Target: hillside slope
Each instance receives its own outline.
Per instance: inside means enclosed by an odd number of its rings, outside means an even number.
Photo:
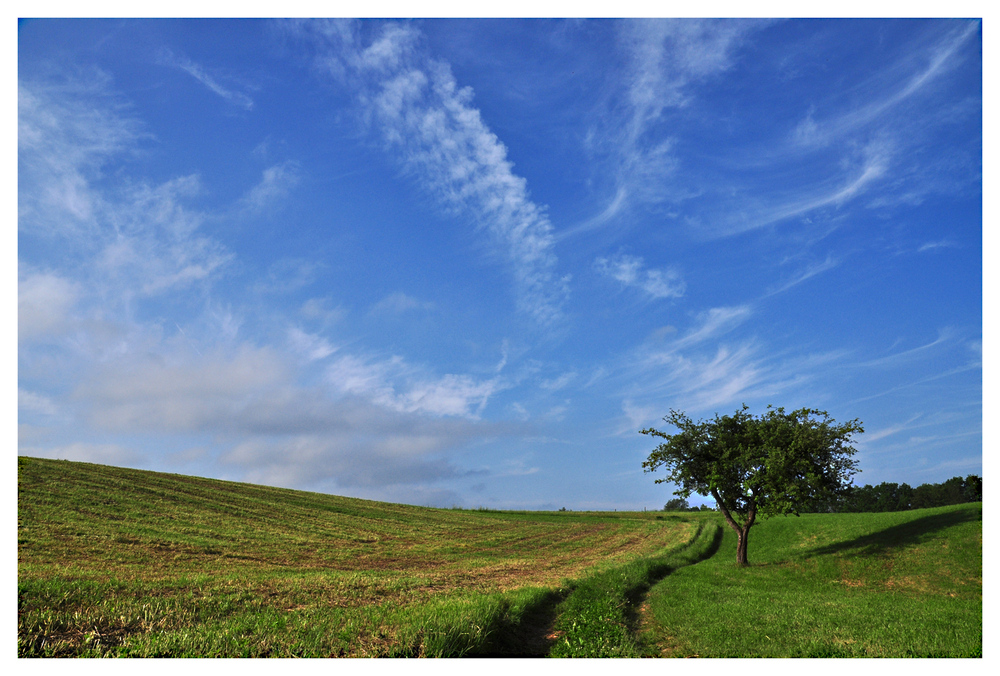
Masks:
[[[337,655],[456,654],[486,646],[498,627],[525,624],[532,615],[545,614],[563,597],[562,582],[686,545],[698,530],[694,521],[657,514],[528,513],[431,509],[244,484],[72,462],[18,458],[18,523],[19,655]]]

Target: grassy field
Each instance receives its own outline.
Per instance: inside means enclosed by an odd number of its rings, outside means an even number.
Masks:
[[[965,505],[891,513],[853,514],[812,514],[767,520],[751,529],[749,548],[750,568],[735,569],[735,536],[728,527],[718,554],[710,559],[677,571],[652,588],[641,610],[645,639],[666,656],[750,657],[982,657],[982,502]]]
[[[570,656],[833,656],[982,655],[982,512],[980,504],[891,514],[809,515],[764,521],[751,532],[750,569],[736,569],[731,534],[715,513],[653,513],[510,512],[433,509],[72,462],[18,458],[18,655],[25,656],[452,656],[475,655]]]
[[[688,549],[700,534],[698,523],[660,514],[528,513],[431,509],[73,462],[18,458],[18,651],[21,656],[379,656],[545,653],[560,633],[552,628],[556,606],[572,594],[574,581],[650,556]]]

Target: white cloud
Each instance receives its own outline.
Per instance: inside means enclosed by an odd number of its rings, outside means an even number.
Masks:
[[[628,93],[632,111],[632,121],[629,133],[632,141],[636,141],[648,125],[658,119],[665,108],[685,105],[688,97],[683,90],[690,83],[728,70],[732,62],[732,53],[748,32],[757,28],[752,22],[678,19],[672,20],[654,19],[650,20],[621,22],[621,40],[631,52],[633,64]]]
[[[434,304],[430,302],[420,300],[401,292],[397,292],[389,295],[382,299],[372,306],[371,314],[400,314],[415,310],[430,310],[434,308]]]
[[[639,288],[652,298],[657,299],[676,297],[682,296],[687,286],[675,270],[643,269],[644,262],[642,258],[623,254],[618,254],[609,259],[601,257],[596,259],[594,265],[596,270],[600,273],[615,279],[624,285]]]
[[[571,230],[571,234],[602,226],[636,202],[652,204],[691,196],[674,180],[679,163],[674,151],[674,139],[668,136],[663,114],[666,109],[686,107],[692,99],[691,85],[724,72],[732,66],[734,53],[749,33],[759,28],[760,22],[677,19],[652,19],[620,21],[617,39],[629,57],[628,70],[624,77],[625,93],[617,110],[607,117],[610,124],[594,133],[595,147],[611,159],[615,178],[614,197],[600,215]]]
[[[274,350],[246,345],[196,356],[161,345],[156,355],[144,350],[94,367],[73,392],[72,403],[93,430],[139,436],[168,432],[172,435],[212,434],[215,448],[221,450],[218,468],[224,472],[236,469],[239,480],[298,487],[330,488],[324,481],[342,487],[380,487],[431,482],[468,473],[455,467],[446,456],[478,435],[510,433],[475,419],[496,383],[480,383],[469,377],[449,375],[438,379],[427,378],[401,363],[369,364],[357,359],[354,379],[340,392],[297,385],[297,373],[291,361]],[[130,465],[142,460],[141,456],[121,446],[84,443],[43,448],[29,431],[21,437],[21,454]],[[44,396],[21,390],[21,408],[44,414],[57,410],[60,403]],[[289,337],[306,349],[325,351],[322,338],[292,331]],[[413,374],[396,392],[392,383],[380,388],[378,378],[399,377],[400,372]],[[343,361],[329,373],[346,373]],[[366,382],[362,371],[368,368],[371,378]]]
[[[186,208],[182,202],[200,192],[200,181],[196,175],[171,180],[156,187],[141,185],[134,187],[122,202],[108,205],[102,237],[106,243],[97,261],[98,268],[106,274],[104,282],[117,288],[126,298],[135,291],[145,295],[155,295],[207,279],[232,259],[233,255],[215,240],[196,233],[204,218],[201,213]]]
[[[134,295],[152,295],[207,279],[232,257],[218,242],[197,233],[205,215],[185,207],[185,202],[199,194],[201,187],[197,175],[179,177],[154,186],[141,182],[119,181],[116,188],[98,188],[96,182],[105,166],[138,147],[140,123],[125,115],[125,106],[111,93],[107,77],[97,73],[86,80],[68,80],[58,86],[47,83],[19,83],[19,205],[19,228],[25,236],[39,237],[49,246],[55,246],[77,262],[76,281],[84,284],[88,291],[128,303]]]
[[[115,431],[163,430],[177,432],[250,428],[267,420],[258,418],[259,411],[270,405],[280,410],[279,401],[295,395],[288,390],[291,377],[289,367],[272,349],[244,347],[231,354],[216,353],[189,359],[180,354],[151,356],[141,354],[123,357],[121,361],[104,365],[77,388],[73,396],[84,408],[90,421],[99,428]]]
[[[58,407],[50,398],[43,395],[18,388],[18,410],[33,413],[51,416],[58,414]]]
[[[556,278],[553,229],[545,211],[530,199],[525,179],[515,174],[505,146],[491,131],[472,102],[472,89],[459,87],[448,65],[431,59],[417,51],[418,32],[412,27],[391,23],[384,26],[368,47],[360,47],[357,24],[319,24],[307,24],[304,30],[321,36],[328,50],[323,61],[330,75],[345,77],[360,90],[359,98],[368,116],[414,177],[447,207],[470,217],[489,234],[491,241],[513,271],[518,307],[543,325],[551,325],[563,315],[561,307],[566,294],[565,279]]]
[[[106,444],[84,443],[80,442],[61,446],[45,447],[20,447],[17,454],[33,457],[57,459],[123,466],[133,466],[142,461],[142,457],[136,450],[116,444]]]
[[[793,356],[767,354],[754,339],[723,343],[718,340],[751,317],[752,307],[744,306],[713,308],[699,314],[693,326],[681,335],[671,340],[650,341],[623,356],[615,368],[612,380],[620,388],[624,421],[617,433],[632,434],[640,427],[654,423],[673,407],[693,415],[719,412],[721,408],[735,407],[745,402],[752,405],[773,403],[778,404],[802,391],[829,365],[845,357],[843,350]],[[809,393],[812,400],[822,396],[814,390]]]
[[[319,474],[312,460],[328,462],[337,484],[376,487],[462,475],[445,456],[491,426],[478,420],[493,394],[508,386],[496,372],[491,379],[463,374],[435,374],[396,358],[382,360],[346,354],[321,333],[345,313],[320,297],[304,302],[298,319],[313,326],[281,325],[277,347],[237,342],[243,320],[207,293],[198,299],[184,292],[212,280],[234,256],[201,230],[211,215],[189,207],[204,189],[197,174],[154,184],[130,179],[122,156],[137,149],[141,127],[111,95],[107,78],[55,87],[22,82],[19,114],[20,236],[60,250],[67,263],[57,274],[20,263],[19,300],[22,378],[31,377],[31,387],[18,389],[21,415],[50,416],[74,413],[74,440],[108,432],[156,442],[157,435],[212,435],[214,449],[231,447],[225,461],[255,479],[285,472],[291,485],[313,483]],[[53,441],[67,429],[21,425],[19,453],[130,465],[148,460],[126,444]],[[299,167],[288,162],[265,169],[259,184],[222,214],[267,207],[294,185]],[[316,263],[285,259],[271,267],[268,291],[298,289],[314,280]],[[204,308],[201,318],[163,317],[173,306],[194,300]],[[429,305],[400,293],[385,300],[384,308],[398,311]],[[123,179],[98,183],[101,172],[113,166]],[[531,223],[509,241],[527,241],[532,234]],[[30,342],[59,338],[43,352]],[[324,364],[319,385],[313,386],[319,360]],[[141,319],[154,306],[155,319]],[[171,302],[151,304],[153,295]]]
[[[325,324],[329,324],[334,323],[342,319],[346,312],[342,307],[330,307],[330,303],[329,299],[323,298],[311,298],[304,302],[299,312],[306,318],[319,321]]]
[[[961,46],[980,30],[980,21],[972,21],[952,29],[928,50],[917,49],[909,51],[902,62],[890,68],[890,72],[900,70],[912,71],[912,76],[888,90],[883,83],[867,87],[873,91],[890,91],[887,96],[819,121],[815,120],[815,109],[811,109],[805,119],[792,131],[792,139],[796,144],[807,147],[819,147],[842,141],[846,136],[856,133],[864,127],[884,120],[888,111],[918,93],[937,77],[946,71]]]
[[[100,196],[94,193],[89,184],[98,177],[111,158],[129,150],[143,137],[140,123],[122,114],[124,106],[110,91],[110,78],[99,70],[61,81],[31,82],[18,81],[18,230],[51,235],[80,234],[92,232],[93,220],[100,207]]]
[[[929,343],[901,352],[897,353],[859,363],[856,366],[865,368],[874,367],[894,367],[907,364],[918,358],[922,357],[926,352],[938,346],[946,343],[952,340],[955,336],[954,330],[948,327],[939,330],[937,338]]]
[[[821,273],[831,269],[839,265],[839,261],[829,255],[824,262],[811,265],[790,280],[765,294],[765,297],[772,296],[790,289]]]
[[[577,375],[575,371],[570,371],[563,374],[557,378],[543,380],[540,384],[541,388],[551,391],[559,390],[564,388],[576,379]]]
[[[299,435],[284,439],[253,438],[239,443],[220,457],[223,466],[240,468],[243,480],[271,485],[298,486],[320,486],[331,481],[336,487],[355,488],[373,488],[414,484],[425,484],[466,474],[442,456],[464,436],[462,432],[443,430],[424,430],[424,434],[379,434],[329,433],[322,435]]]
[[[448,374],[442,377],[434,377],[422,373],[397,356],[381,360],[364,358],[353,355],[346,355],[335,360],[326,370],[326,381],[339,392],[363,397],[377,405],[401,412],[472,418],[478,418],[491,396],[507,387],[498,377],[487,380],[479,380],[467,375]]]
[[[920,246],[917,250],[918,252],[922,252],[942,248],[959,248],[958,244],[949,240],[941,240],[937,241],[928,242]]]
[[[866,445],[884,438],[890,436],[897,434],[904,431],[924,426],[927,424],[914,426],[912,423],[922,417],[922,414],[918,414],[905,422],[887,427],[876,431],[866,431],[863,438]]]
[[[176,56],[169,50],[164,50],[161,54],[160,62],[166,65],[173,66],[183,70],[220,97],[248,111],[252,109],[254,104],[252,99],[244,93],[223,87],[214,76],[210,75],[203,67],[182,56]]]
[[[310,361],[320,360],[325,358],[336,352],[337,348],[329,343],[326,339],[314,334],[310,334],[303,331],[297,327],[293,327],[288,330],[288,341],[293,350],[303,355]]]
[[[244,210],[253,213],[265,211],[278,201],[287,197],[291,189],[298,183],[300,171],[299,164],[293,161],[287,161],[268,168],[263,171],[261,181],[255,186],[242,198],[241,203]]]
[[[784,195],[777,194],[769,203],[749,196],[738,207],[726,200],[720,203],[721,207],[717,214],[713,215],[704,230],[709,236],[727,236],[772,225],[827,208],[837,209],[872,189],[881,180],[887,177],[896,148],[886,138],[880,137],[855,150],[834,169],[830,169],[830,178],[808,186],[793,188]]]
[[[80,290],[77,284],[60,276],[50,273],[30,273],[18,282],[18,342],[39,338],[54,337],[68,330],[70,326],[69,314],[80,295]]]
[[[669,347],[670,351],[674,351],[695,345],[728,332],[749,318],[752,313],[752,308],[748,305],[712,308],[699,314],[697,318],[698,324],[673,342]]]

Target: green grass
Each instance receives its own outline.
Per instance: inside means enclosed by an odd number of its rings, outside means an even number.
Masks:
[[[707,561],[677,570],[650,590],[642,622],[649,652],[672,656],[735,657],[981,657],[982,649],[982,503],[895,513],[820,515],[768,519],[751,530],[749,548],[751,566],[742,570],[735,565],[735,538],[729,528],[717,554]]]
[[[652,584],[682,567],[694,564],[714,554],[722,538],[721,526],[713,520],[701,519],[695,535],[686,545],[658,556],[645,557],[615,568],[594,574],[574,586],[572,592],[558,609],[557,640],[549,654],[554,657],[640,657],[650,653],[636,636],[639,604]]]
[[[537,513],[433,509],[72,462],[18,458],[18,651],[21,656],[384,656],[546,653],[556,605],[570,595],[572,581],[685,545],[697,530],[693,522],[652,513]]]
[[[264,657],[395,656],[500,656],[625,657],[648,656],[773,657],[823,656],[982,656],[982,504],[880,514],[807,515],[766,520],[750,531],[750,568],[736,567],[734,535],[715,513],[653,513],[515,512],[424,508],[73,462],[18,458],[18,656]]]

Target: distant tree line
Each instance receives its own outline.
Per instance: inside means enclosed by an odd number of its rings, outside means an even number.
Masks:
[[[662,511],[672,512],[683,511],[697,512],[700,511],[714,511],[713,508],[703,504],[699,506],[689,506],[687,500],[683,498],[673,498],[666,503]]]
[[[834,512],[841,513],[864,512],[889,512],[951,505],[982,501],[982,478],[976,475],[964,477],[954,477],[940,484],[925,483],[914,488],[905,483],[884,482],[877,485],[850,486],[841,496],[814,501],[800,511],[805,512]],[[705,505],[691,507],[684,498],[673,498],[666,503],[662,511],[705,511],[713,509]]]
[[[884,482],[876,485],[851,486],[839,496],[813,502],[801,511],[808,512],[834,512],[841,513],[864,512],[889,512],[943,506],[982,501],[982,478],[976,475],[970,475],[964,478],[956,476],[940,484],[925,483],[914,488],[905,483]]]

